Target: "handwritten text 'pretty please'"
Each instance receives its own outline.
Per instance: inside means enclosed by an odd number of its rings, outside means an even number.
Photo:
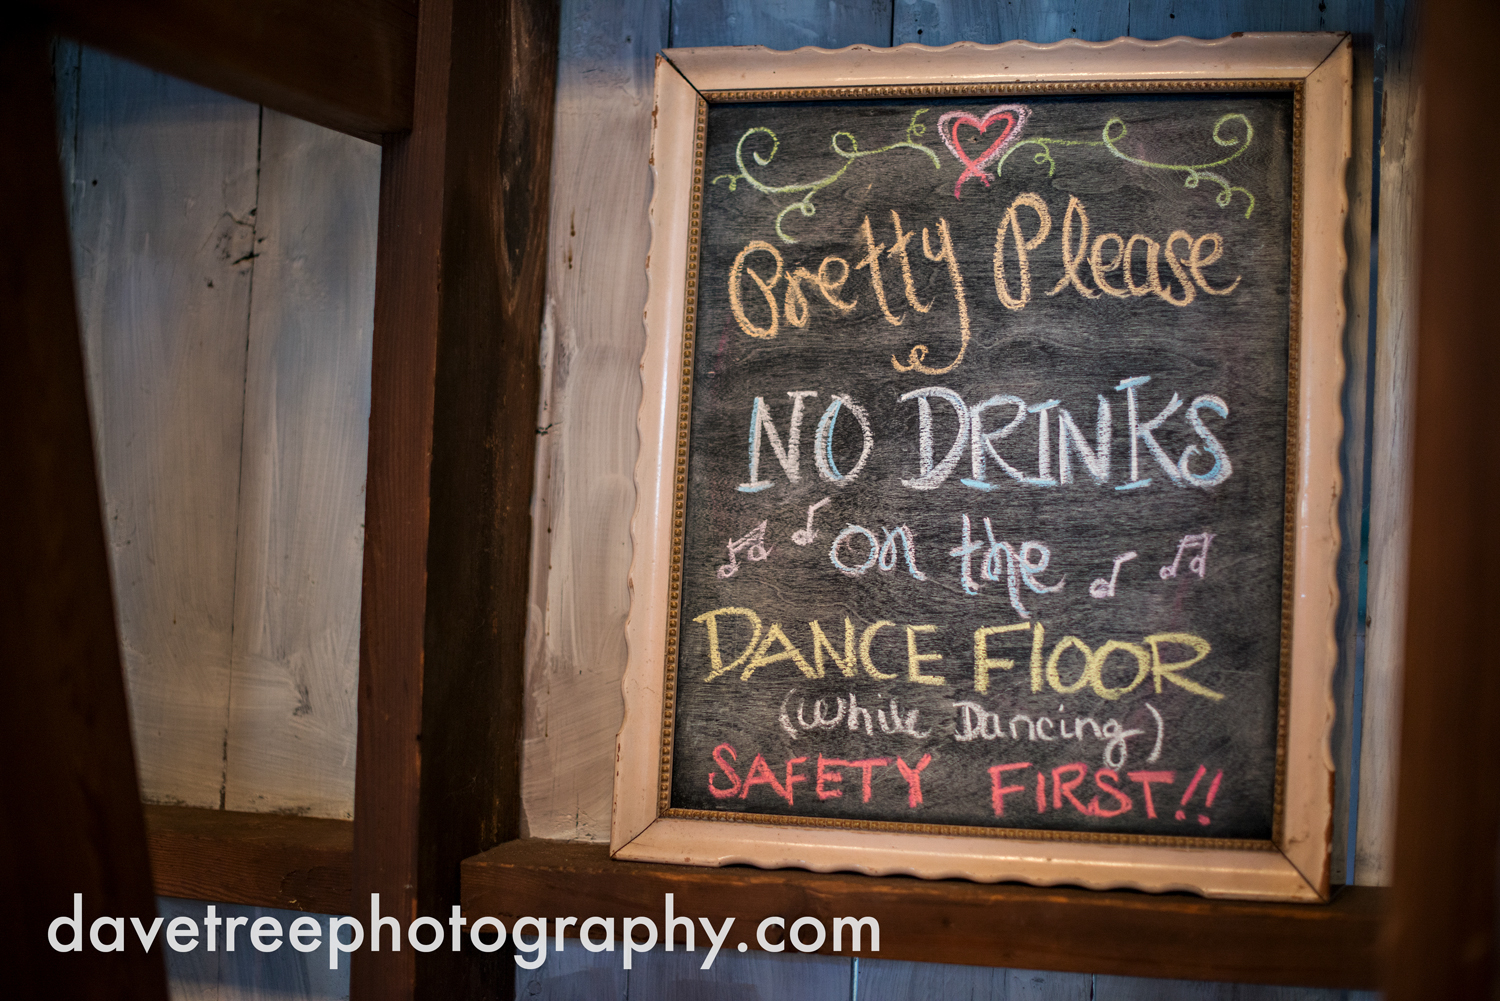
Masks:
[[[922,302],[918,289],[917,254],[910,246],[918,231],[905,229],[899,214],[891,209],[892,243],[879,242],[867,215],[858,230],[857,243],[863,254],[853,265],[839,255],[824,256],[815,273],[796,261],[788,262],[778,248],[763,240],[750,240],[736,256],[728,274],[728,299],[736,322],[743,334],[760,339],[776,338],[784,325],[806,329],[815,311],[827,310],[837,316],[849,316],[859,304],[861,292],[846,289],[854,272],[864,271],[880,313],[889,325],[901,327],[912,314],[929,314],[935,301]],[[1144,234],[1101,233],[1090,240],[1090,222],[1083,201],[1071,195],[1059,234],[1062,273],[1046,294],[1052,297],[1071,289],[1084,298],[1126,300],[1153,295],[1175,307],[1189,307],[1201,291],[1210,296],[1229,296],[1240,286],[1241,277],[1216,279],[1205,272],[1225,255],[1225,239],[1218,233],[1193,234],[1178,228],[1159,240]],[[1044,200],[1033,192],[1018,194],[1002,217],[995,234],[992,268],[994,295],[1007,310],[1023,310],[1032,300],[1034,258],[1053,232],[1052,214]],[[970,305],[966,285],[947,220],[939,217],[934,231],[921,227],[921,257],[943,268],[957,308],[959,344],[950,361],[939,367],[928,362],[933,350],[925,343],[912,346],[905,362],[892,354],[891,363],[897,371],[939,375],[952,371],[963,362],[971,339]],[[896,266],[906,305],[887,290],[881,260],[887,271]],[[815,305],[819,294],[826,305]]]

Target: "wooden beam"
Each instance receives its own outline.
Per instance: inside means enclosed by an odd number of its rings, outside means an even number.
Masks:
[[[0,732],[4,735],[7,807],[0,831],[0,940],[6,944],[5,993],[18,997],[166,999],[167,993],[161,945],[148,952],[127,942],[123,953],[100,953],[87,942],[90,926],[98,915],[152,919],[155,913],[129,725],[86,397],[84,362],[75,307],[62,178],[60,173],[47,34],[9,15],[0,20],[0,127],[6,135],[6,151],[0,158],[0,201],[11,237],[0,243],[0,527]],[[61,931],[62,943],[78,938],[81,952],[54,952],[46,933],[54,918],[74,915],[74,894],[82,894],[82,928]]]
[[[1387,993],[1390,1000],[1493,997],[1497,970],[1497,844],[1500,840],[1500,803],[1475,771],[1491,752],[1491,726],[1500,711],[1500,660],[1493,637],[1500,594],[1500,522],[1496,516],[1500,491],[1500,412],[1493,407],[1494,387],[1500,376],[1500,342],[1489,292],[1493,286],[1493,235],[1500,226],[1500,191],[1494,180],[1500,157],[1500,134],[1476,125],[1473,108],[1493,72],[1493,39],[1500,30],[1500,9],[1490,0],[1448,0],[1424,5],[1420,64],[1423,124],[1421,240],[1396,246],[1399,254],[1420,243],[1410,546],[1412,575],[1407,591],[1403,707]]]
[[[401,132],[411,128],[416,37],[417,0],[260,0],[248,3],[237,0],[21,0],[53,16],[56,31],[149,67],[374,142],[384,133]]]
[[[146,806],[145,817],[155,891],[159,895],[345,915],[352,911],[353,823],[341,820],[178,807]]]
[[[520,753],[526,596],[557,34],[556,12],[549,0],[423,0],[419,29],[414,121],[411,134],[386,141],[382,175],[371,398],[355,807],[355,900],[379,892],[383,914],[445,916],[458,901],[461,860],[517,835],[520,821]],[[509,995],[515,967],[474,951],[421,953],[361,952],[353,961],[351,991],[355,1000]]]
[[[813,916],[830,928],[833,917],[874,917],[880,922],[880,959],[1167,978],[1351,988],[1375,988],[1378,930],[1384,892],[1375,888],[1347,887],[1328,905],[1233,902],[1195,897],[891,877],[738,867],[710,868],[623,862],[610,860],[606,846],[530,839],[510,842],[464,862],[463,908],[466,916],[495,915],[508,923],[520,916],[650,917],[662,927],[664,894],[674,893],[674,913],[721,923],[726,916],[735,918],[725,949],[742,942],[758,949],[754,930],[763,918]],[[831,939],[820,952],[831,953]]]

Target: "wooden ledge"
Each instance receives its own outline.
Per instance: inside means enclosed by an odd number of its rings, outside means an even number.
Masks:
[[[340,820],[147,805],[144,809],[155,889],[159,895],[346,915],[352,910],[353,823]]]
[[[834,917],[875,917],[881,924],[881,959],[1169,978],[1363,989],[1377,988],[1377,939],[1386,891],[1368,887],[1344,887],[1328,905],[1276,904],[1209,900],[1193,896],[1026,886],[742,867],[709,868],[612,861],[606,846],[530,839],[509,842],[463,861],[461,898],[466,916],[493,915],[509,921],[519,916],[650,917],[661,927],[664,893],[674,893],[674,914],[714,920],[735,917],[726,948],[743,940],[756,949],[754,929],[765,916],[815,916],[828,925]]]

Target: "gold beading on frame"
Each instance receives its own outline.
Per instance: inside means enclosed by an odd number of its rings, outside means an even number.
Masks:
[[[693,181],[689,215],[689,232],[682,335],[682,350],[674,475],[674,491],[667,633],[664,656],[663,715],[659,772],[658,815],[669,807],[672,764],[679,641],[687,466],[692,394],[699,263],[701,242],[703,183],[706,143],[707,102],[700,96],[696,102]]]
[[[1301,79],[1252,79],[1246,80],[1052,82],[906,85],[699,92],[696,110],[675,459],[670,578],[664,666],[657,817],[665,818],[899,833],[1213,849],[1281,851],[1283,839],[1292,624],[1295,589],[1295,538],[1297,485],[1300,479],[1298,418],[1300,410],[1302,214],[1304,151],[1304,85]],[[1293,97],[1291,247],[1289,267],[1286,465],[1284,493],[1282,590],[1278,674],[1277,730],[1272,835],[1270,840],[1166,836],[846,819],[685,809],[671,807],[672,758],[674,750],[687,476],[701,242],[708,103],[736,103],[1064,94],[1248,93],[1289,91]]]
[[[1295,560],[1297,499],[1300,476],[1299,428],[1301,372],[1301,275],[1303,232],[1304,108],[1304,87],[1299,80],[1293,89],[1292,190],[1287,389],[1286,461],[1283,503],[1283,576],[1277,720],[1277,751],[1275,767],[1272,841],[1279,846],[1283,844],[1287,742],[1289,714],[1292,626],[1295,600]]]

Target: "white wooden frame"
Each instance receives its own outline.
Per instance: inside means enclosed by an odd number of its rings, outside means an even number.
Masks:
[[[1213,897],[1317,901],[1328,897],[1333,773],[1330,737],[1334,716],[1332,677],[1336,662],[1338,449],[1342,434],[1344,225],[1348,207],[1343,173],[1350,153],[1352,49],[1346,34],[1246,34],[1212,41],[1178,38],[1153,43],[1126,38],[1104,43],[919,46],[778,52],[759,47],[669,50],[658,58],[654,110],[652,228],[635,516],[624,718],[617,744],[611,851],[615,858],[712,866],[734,864],[946,878],[1194,892]],[[716,92],[927,85],[1222,80],[1300,81],[1302,116],[1300,266],[1300,349],[1297,374],[1293,602],[1285,733],[1283,817],[1277,851],[973,837],[659,817],[663,754],[662,721],[674,523],[674,472],[695,153],[701,155],[697,101]]]

